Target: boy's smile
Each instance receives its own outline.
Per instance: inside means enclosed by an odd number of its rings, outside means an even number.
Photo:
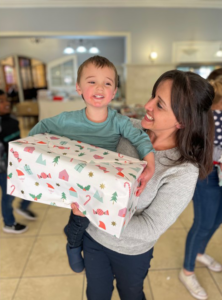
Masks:
[[[117,90],[115,86],[115,75],[114,70],[106,66],[102,68],[101,67],[97,67],[93,64],[89,64],[88,66],[84,67],[80,80],[80,84],[76,83],[76,89],[79,94],[82,95],[86,103],[87,108],[91,107],[98,108],[106,108],[107,106],[114,97]]]

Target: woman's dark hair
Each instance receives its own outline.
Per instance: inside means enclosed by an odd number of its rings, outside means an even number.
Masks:
[[[211,80],[215,80],[217,77],[222,76],[222,68],[217,68],[219,69],[216,69],[210,73],[207,79],[208,81]]]
[[[152,97],[155,97],[157,87],[162,82],[168,80],[172,80],[171,101],[171,106],[177,120],[182,126],[182,128],[176,132],[176,143],[180,153],[180,157],[176,160],[175,164],[181,164],[185,162],[189,162],[193,163],[199,167],[199,178],[202,179],[206,177],[212,170],[213,165],[212,162],[213,149],[214,133],[214,122],[211,107],[214,97],[214,89],[207,81],[195,73],[189,72],[184,72],[176,70],[172,70],[164,73],[156,82],[153,88]]]

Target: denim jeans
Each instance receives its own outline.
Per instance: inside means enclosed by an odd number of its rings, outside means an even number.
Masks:
[[[194,219],[193,224],[187,236],[185,252],[184,268],[189,271],[194,271],[196,257],[198,253],[203,254],[208,243],[212,236],[215,232],[222,222],[222,188],[218,184],[218,178],[217,169],[215,166],[213,170],[205,180],[198,180],[195,191],[193,199],[194,211]]]
[[[75,215],[74,215],[72,211],[71,212],[68,225],[66,227],[66,233],[67,237],[68,245],[73,248],[76,248],[82,245],[83,240],[83,236],[86,228],[88,227],[89,223],[89,222],[88,218]]]
[[[85,231],[83,242],[84,259],[87,281],[87,300],[111,300],[113,289],[114,289],[113,284],[114,279],[116,279],[117,288],[121,300],[146,300],[143,290],[143,283],[149,269],[151,260],[153,256],[153,248],[145,253],[138,255],[125,255],[111,250],[98,243]]]
[[[15,223],[15,219],[13,214],[13,210],[12,203],[14,199],[14,196],[11,196],[6,193],[7,189],[6,190],[7,184],[7,174],[5,173],[0,173],[0,185],[2,189],[2,196],[1,205],[2,211],[3,221],[6,226],[11,226]],[[20,208],[25,210],[30,205],[30,201],[23,200],[20,204]]]

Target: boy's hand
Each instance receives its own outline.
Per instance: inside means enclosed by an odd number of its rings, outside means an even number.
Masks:
[[[72,202],[71,206],[73,214],[83,217],[85,217],[85,215],[81,212],[79,210],[75,204],[73,203]]]
[[[138,179],[138,182],[140,182],[140,184],[138,188],[137,187],[136,195],[137,197],[140,196],[140,195],[144,189],[147,183],[152,177],[154,173],[155,169],[155,166],[154,153],[150,153],[143,159],[147,161],[147,165],[143,172]]]

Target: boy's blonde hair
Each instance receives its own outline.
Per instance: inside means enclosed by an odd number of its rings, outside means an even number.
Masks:
[[[215,96],[213,100],[213,104],[216,104],[220,102],[221,100],[222,102],[222,76],[218,76],[215,80],[210,80],[209,83],[213,86],[215,94]]]
[[[90,58],[83,62],[80,66],[78,70],[77,77],[77,82],[79,85],[82,73],[84,67],[89,66],[87,65],[92,64],[99,68],[107,67],[113,69],[115,74],[115,89],[118,85],[118,76],[117,71],[113,63],[108,60],[107,58],[100,56],[97,55],[97,56],[90,57]]]

